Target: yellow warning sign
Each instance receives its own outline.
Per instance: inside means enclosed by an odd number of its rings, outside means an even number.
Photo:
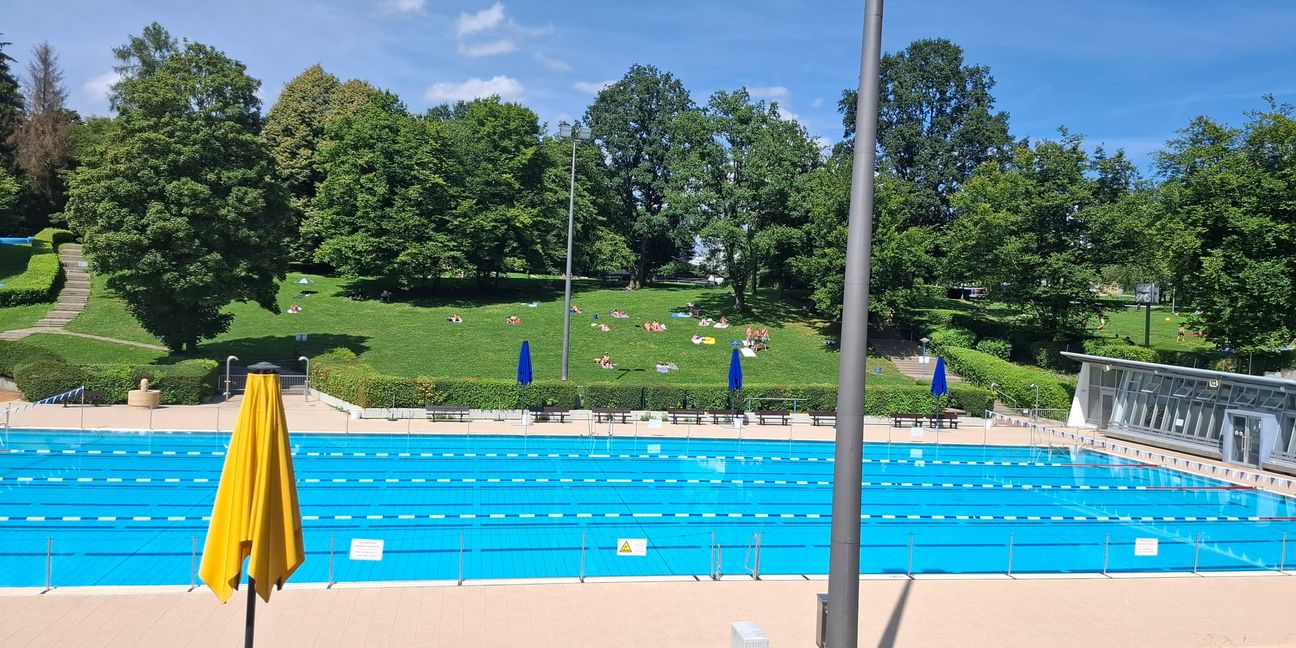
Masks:
[[[618,538],[616,546],[617,547],[616,556],[646,556],[646,548],[647,542],[646,538]]]

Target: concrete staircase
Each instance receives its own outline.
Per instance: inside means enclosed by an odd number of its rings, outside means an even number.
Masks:
[[[929,364],[920,363],[921,353],[921,347],[916,343],[907,340],[882,338],[870,340],[870,345],[880,354],[886,357],[893,363],[900,372],[917,380],[930,380],[935,367],[936,357],[929,351]],[[946,369],[947,382],[951,384],[963,382],[961,378]]]
[[[66,325],[85,309],[89,299],[90,289],[90,277],[80,244],[66,243],[61,245],[58,252],[60,263],[64,271],[65,281],[53,308],[31,328],[8,331],[0,334],[0,339],[16,340],[37,333],[61,333]]]

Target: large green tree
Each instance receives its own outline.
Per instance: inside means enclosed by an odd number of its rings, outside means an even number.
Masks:
[[[290,227],[283,192],[274,176],[273,159],[260,136],[258,81],[248,76],[243,65],[207,45],[187,43],[149,62],[148,73],[126,76],[115,88],[115,106],[119,114],[113,127],[100,133],[107,141],[87,148],[86,157],[70,178],[66,214],[70,225],[82,235],[87,256],[95,270],[108,276],[108,286],[122,297],[129,311],[170,349],[192,351],[199,341],[226,331],[233,317],[223,309],[233,301],[253,301],[276,313],[277,280],[283,279],[287,264],[286,237]]]
[[[21,170],[27,191],[26,210],[26,225],[29,230],[37,230],[49,223],[51,214],[62,210],[65,188],[61,174],[71,163],[73,152],[72,130],[77,120],[75,113],[66,107],[67,94],[54,50],[48,43],[41,43],[34,47],[28,68],[26,104],[22,122],[12,138],[16,148],[17,165]]]
[[[769,241],[796,234],[782,231],[795,229],[787,225],[788,204],[796,178],[812,169],[820,161],[817,146],[796,122],[782,119],[776,106],[753,100],[744,88],[734,92],[715,92],[703,110],[687,111],[678,118],[673,130],[677,146],[671,157],[669,189],[663,214],[691,225],[705,249],[723,270],[734,295],[736,310],[745,311],[745,291],[754,284],[760,269],[761,253],[772,248]],[[767,233],[773,228],[781,228],[774,238]]]
[[[1233,128],[1201,116],[1192,121],[1158,158],[1158,170],[1163,174],[1161,230],[1181,242],[1173,248],[1170,268],[1181,298],[1199,309],[1195,322],[1217,346],[1236,348],[1290,343],[1296,331],[1296,123],[1292,107],[1271,102],[1268,110],[1254,112],[1242,128]]]
[[[1043,140],[1032,146],[1020,146],[1006,166],[986,162],[955,196],[953,202],[958,218],[948,227],[946,270],[950,279],[987,286],[992,297],[1020,307],[1044,330],[1059,340],[1083,333],[1085,321],[1100,310],[1100,303],[1090,289],[1098,284],[1102,253],[1094,248],[1095,209],[1101,204],[1096,196],[1101,185],[1080,137],[1063,132],[1058,140]]]
[[[693,108],[693,103],[684,85],[672,75],[651,66],[633,65],[621,80],[603,89],[586,111],[584,119],[605,151],[616,192],[621,204],[617,230],[624,234],[636,257],[630,281],[631,288],[644,284],[653,268],[665,262],[691,253],[692,236],[677,220],[663,213],[671,180],[669,160],[673,148],[672,127],[680,114]]]
[[[11,65],[15,61],[3,49],[12,43],[0,41],[0,169],[9,170],[14,167],[14,148],[11,139],[21,120],[24,103],[18,80],[14,74]]]
[[[1008,131],[1008,114],[994,111],[994,99],[991,92],[995,82],[986,66],[965,65],[962,48],[946,39],[917,39],[902,51],[884,55],[881,66],[878,130],[878,166],[913,185],[914,197],[911,220],[918,225],[942,224],[952,218],[951,197],[982,163],[988,160],[1007,160],[1015,143]],[[840,104],[848,149],[854,142],[856,91],[844,91]]]
[[[312,203],[306,227],[322,243],[315,254],[317,260],[331,265],[346,276],[384,276],[411,288],[435,283],[444,273],[465,267],[462,247],[448,235],[453,200],[447,178],[453,164],[446,126],[439,121],[411,116],[395,95],[383,91],[370,96],[368,102],[353,113],[341,117],[329,126],[319,160],[325,176]]]

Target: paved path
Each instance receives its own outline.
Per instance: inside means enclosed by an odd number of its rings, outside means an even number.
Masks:
[[[124,340],[108,337],[68,331],[64,327],[84,310],[88,302],[90,291],[90,274],[82,253],[82,245],[73,243],[65,243],[59,247],[58,254],[66,278],[53,308],[32,327],[11,330],[0,333],[0,339],[11,340],[18,340],[34,334],[58,334],[85,338],[162,351],[167,350],[163,346]]]
[[[921,350],[919,345],[908,340],[886,339],[876,339],[870,341],[870,345],[894,364],[901,373],[917,380],[930,381],[934,369],[935,357],[930,355],[931,363],[925,365],[920,362]],[[961,378],[951,372],[947,371],[946,375],[948,383],[956,383],[963,382]]]

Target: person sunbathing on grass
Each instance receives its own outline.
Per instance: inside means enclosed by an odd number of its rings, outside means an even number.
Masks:
[[[506,320],[506,324],[511,325],[520,325],[521,321],[519,317],[514,315],[515,316],[509,316]]]
[[[463,321],[461,317],[457,314],[452,314],[448,319],[449,322],[453,324],[461,324]]]
[[[611,316],[618,319],[625,319],[630,317],[624,310],[615,310],[615,309],[611,311]]]
[[[720,329],[724,329],[730,326],[729,322],[725,316],[722,316],[714,325],[713,323],[713,328]]]
[[[698,326],[703,327],[710,327],[715,323],[713,319],[708,318],[704,318],[699,321]]]
[[[287,310],[287,314],[297,314],[302,312],[302,308],[297,304],[292,304]]]
[[[613,363],[610,360],[610,355],[607,351],[600,357],[595,359],[594,363],[602,368],[607,369],[613,369],[614,367]]]
[[[610,327],[605,324],[598,324],[599,330],[602,332],[610,332]]]

